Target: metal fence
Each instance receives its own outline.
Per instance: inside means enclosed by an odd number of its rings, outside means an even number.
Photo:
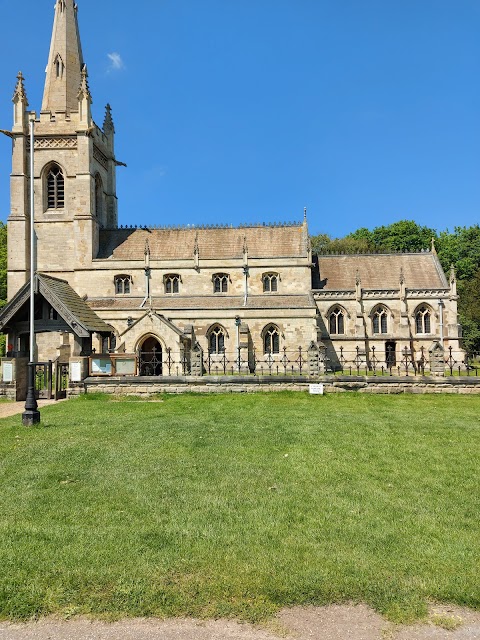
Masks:
[[[115,354],[95,355],[90,358],[90,376],[142,376],[146,377],[205,376],[306,376],[319,374],[350,376],[431,376],[429,351],[423,347],[415,351],[405,347],[401,353],[373,347],[365,349],[356,348],[353,353],[341,347],[336,352],[318,353],[316,365],[314,355],[304,347],[291,350],[284,348],[277,353],[265,353],[254,350],[240,349],[218,353],[200,352],[174,352],[168,348],[130,354]],[[448,348],[443,355],[444,363],[440,360],[440,371],[448,376],[480,376],[480,354],[471,353],[461,361],[455,360],[453,348]]]
[[[431,376],[429,351],[423,346],[415,352],[405,347],[400,354],[400,358],[388,348],[380,353],[376,346],[363,350],[356,346],[356,353],[347,358],[344,354],[344,348],[340,346],[338,360],[334,362],[326,357],[326,371],[334,374],[362,376]],[[480,354],[476,353],[466,354],[465,359],[460,361],[456,360],[453,355],[453,348],[449,347],[445,352],[444,363],[444,374],[452,376],[480,376]]]

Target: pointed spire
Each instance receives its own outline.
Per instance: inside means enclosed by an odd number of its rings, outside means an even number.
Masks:
[[[432,237],[431,242],[431,252],[432,254],[437,255],[437,253],[435,243],[435,239],[436,238]]]
[[[42,111],[60,112],[65,111],[76,111],[78,107],[78,90],[82,83],[82,70],[84,66],[77,19],[77,6],[73,0],[57,0],[55,7],[55,15],[49,57],[46,72],[46,79],[42,107]]]
[[[401,267],[400,272],[400,277],[399,282],[402,286],[405,282],[404,270],[403,267]]]
[[[24,106],[28,108],[28,101],[25,89],[24,83],[24,79],[23,75],[20,70],[17,76],[17,81],[14,93],[12,99],[13,102],[16,103],[22,101],[24,102]]]
[[[22,72],[20,71],[17,76],[17,81],[14,93],[11,101],[14,103],[13,112],[13,132],[24,132],[28,126],[27,108],[29,106],[24,84],[24,80]]]
[[[78,100],[87,99],[91,101],[91,96],[89,88],[88,79],[88,73],[87,66],[88,65],[84,64],[81,71],[81,80],[80,85],[77,96]]]
[[[115,133],[115,130],[112,116],[111,112],[111,108],[110,104],[107,104],[105,108],[105,117],[103,125],[103,130],[106,136]]]
[[[91,108],[92,100],[88,83],[88,75],[87,66],[84,64],[81,73],[81,81],[77,96],[77,100],[80,124],[90,127],[92,124],[92,119]]]

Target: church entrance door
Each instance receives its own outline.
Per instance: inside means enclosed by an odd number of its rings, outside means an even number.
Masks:
[[[151,337],[146,338],[141,347],[139,357],[139,370],[140,376],[161,376],[163,369],[162,355],[163,355],[161,343],[157,339],[151,336]]]

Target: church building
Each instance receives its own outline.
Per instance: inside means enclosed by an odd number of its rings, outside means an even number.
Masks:
[[[132,227],[118,227],[116,184],[115,130],[111,107],[107,104],[102,126],[93,121],[87,69],[82,53],[75,0],[57,0],[41,110],[34,114],[35,143],[32,151],[29,142],[29,110],[24,79],[19,73],[13,99],[11,206],[8,222],[8,304],[0,313],[0,330],[8,334],[9,356],[20,357],[28,351],[28,310],[30,250],[29,159],[33,151],[35,196],[34,223],[37,242],[35,319],[38,360],[55,359],[61,349],[71,357],[110,353],[116,374],[153,375],[204,373],[237,365],[244,373],[296,364],[311,349],[317,349],[327,371],[361,359],[367,365],[373,356],[392,367],[406,355],[413,363],[437,341],[452,349],[461,360],[455,272],[446,277],[434,251],[415,254],[312,256],[306,211],[297,222],[280,224]],[[100,374],[113,373],[111,368],[98,365]],[[135,367],[128,364],[128,355],[136,359]]]

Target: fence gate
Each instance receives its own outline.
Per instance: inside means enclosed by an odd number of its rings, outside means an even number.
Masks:
[[[35,394],[37,399],[46,399],[50,400],[52,397],[52,361],[39,363],[34,363],[35,371]]]
[[[67,363],[56,362],[55,373],[55,394],[54,399],[56,400],[65,399],[67,395],[67,391],[69,382],[69,364]]]

